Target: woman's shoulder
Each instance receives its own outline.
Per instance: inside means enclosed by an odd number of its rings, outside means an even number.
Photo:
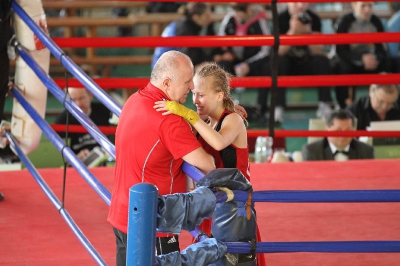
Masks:
[[[243,124],[243,119],[238,113],[234,112],[229,112],[225,117],[222,122],[228,124]]]

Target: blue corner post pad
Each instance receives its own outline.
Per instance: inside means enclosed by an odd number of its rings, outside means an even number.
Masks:
[[[131,187],[129,193],[128,223],[127,246],[127,265],[153,266],[155,262],[155,240],[158,191],[157,187],[149,183],[140,183]]]

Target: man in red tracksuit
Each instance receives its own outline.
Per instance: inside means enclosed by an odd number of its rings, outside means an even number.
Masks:
[[[183,161],[190,163],[206,174],[215,168],[212,156],[206,153],[191,131],[191,127],[183,118],[176,116],[164,116],[154,109],[154,102],[162,100],[172,100],[184,103],[189,92],[193,87],[193,65],[189,57],[178,51],[168,51],[162,55],[155,65],[151,74],[150,81],[146,87],[142,88],[128,99],[122,111],[116,133],[116,164],[112,197],[108,220],[113,226],[117,241],[117,266],[126,264],[126,250],[129,192],[130,187],[141,182],[148,182],[157,186],[160,195],[186,192],[186,177],[181,168]],[[157,234],[156,245],[158,255],[180,250],[177,236],[172,234]]]

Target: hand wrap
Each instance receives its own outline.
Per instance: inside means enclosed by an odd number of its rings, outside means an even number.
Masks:
[[[180,103],[173,101],[167,101],[166,104],[167,109],[172,112],[172,113],[181,117],[188,121],[191,125],[192,125],[196,124],[199,119],[199,116],[195,111],[185,107],[185,106],[180,104]]]

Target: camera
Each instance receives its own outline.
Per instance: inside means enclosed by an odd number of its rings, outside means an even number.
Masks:
[[[303,24],[309,24],[311,22],[311,18],[309,14],[305,12],[306,13],[298,13],[298,20]]]

